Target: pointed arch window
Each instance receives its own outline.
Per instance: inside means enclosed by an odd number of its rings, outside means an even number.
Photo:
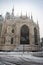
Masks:
[[[23,25],[21,28],[21,35],[20,40],[20,44],[30,44],[29,37],[29,29],[27,25]]]
[[[13,44],[13,38],[11,38],[11,44]]]
[[[14,29],[12,29],[12,33],[14,33]]]

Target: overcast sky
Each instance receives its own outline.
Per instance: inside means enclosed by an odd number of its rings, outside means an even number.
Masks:
[[[25,15],[26,15],[26,11],[27,11],[27,15],[30,16],[31,14],[32,13],[34,21],[37,23],[37,19],[39,21],[38,24],[39,22],[40,32],[40,37],[43,37],[43,0],[0,0],[0,15],[1,13],[4,17],[5,15],[5,14],[7,11],[11,13],[12,11],[13,5],[14,7],[14,14],[19,16],[21,13],[22,10],[22,14]]]

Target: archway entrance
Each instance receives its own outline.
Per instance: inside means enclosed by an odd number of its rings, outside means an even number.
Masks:
[[[30,44],[29,39],[29,31],[28,26],[24,25],[23,25],[21,29],[21,33],[20,40],[20,44]]]

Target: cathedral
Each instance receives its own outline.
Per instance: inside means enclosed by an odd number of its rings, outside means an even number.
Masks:
[[[31,18],[27,16],[27,12],[25,16],[24,17],[21,12],[21,15],[21,16],[16,17],[18,16],[14,16],[14,9],[13,7],[11,15],[8,11],[6,14],[4,19],[2,15],[0,15],[0,51],[38,51],[40,48],[40,39],[39,26],[38,22],[37,20],[37,25],[33,20],[33,18],[31,14]]]

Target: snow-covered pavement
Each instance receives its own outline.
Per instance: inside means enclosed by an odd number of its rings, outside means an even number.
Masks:
[[[0,65],[43,65],[43,57],[39,57],[33,56],[33,53],[31,52],[27,53],[26,51],[25,53],[19,52],[0,52]]]

